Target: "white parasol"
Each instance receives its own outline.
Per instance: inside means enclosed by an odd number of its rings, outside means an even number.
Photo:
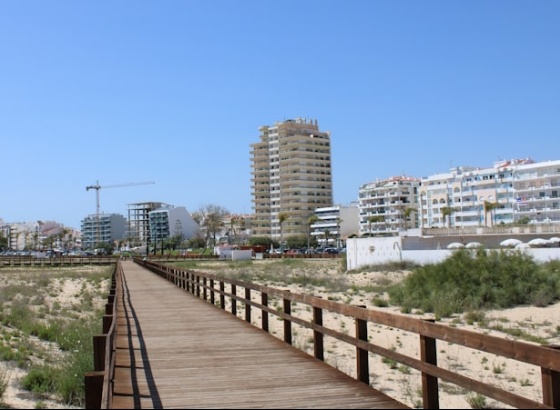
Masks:
[[[500,246],[505,247],[514,247],[519,244],[524,242],[521,241],[521,240],[513,238],[512,238],[504,240],[500,244]]]

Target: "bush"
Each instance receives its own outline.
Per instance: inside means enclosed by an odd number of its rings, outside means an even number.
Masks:
[[[537,303],[543,306],[559,298],[560,294],[560,263],[538,265],[532,257],[519,251],[487,251],[480,249],[473,253],[467,249],[461,249],[454,252],[452,256],[441,263],[422,266],[417,268],[399,284],[389,289],[390,303],[398,305],[409,311],[413,308],[435,313],[439,317],[447,317],[454,313],[485,308],[507,308],[525,304]]]

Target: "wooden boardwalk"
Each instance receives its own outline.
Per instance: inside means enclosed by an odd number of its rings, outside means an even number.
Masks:
[[[112,408],[384,408],[407,408],[403,404],[312,357],[223,310],[219,309],[183,290],[132,261],[124,261],[124,294],[119,309]]]

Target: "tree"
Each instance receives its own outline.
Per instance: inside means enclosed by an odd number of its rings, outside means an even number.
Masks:
[[[341,225],[343,221],[339,216],[336,220],[337,236],[337,240],[336,245],[338,249],[340,247],[341,231],[340,233],[341,227]]]
[[[0,250],[3,251],[7,249],[8,247],[8,240],[3,231],[0,231]]]
[[[34,248],[34,250],[38,250],[39,248],[39,237],[40,237],[38,232],[36,231],[34,231],[32,235],[33,242]]]
[[[306,243],[308,239],[307,235],[291,235],[286,238],[286,242],[288,247],[291,249],[297,249],[305,247]]]
[[[382,222],[384,221],[384,217],[380,215],[373,215],[369,217],[367,221],[368,221],[368,225],[369,231],[370,237],[372,233],[372,224],[375,223]]]
[[[239,229],[238,230],[240,234],[241,239],[240,239],[242,243],[245,243],[247,239],[246,227],[246,223],[245,218],[241,217],[237,217],[236,219],[236,223]]]
[[[236,234],[236,230],[237,222],[238,218],[235,216],[231,216],[230,219],[230,231],[228,235],[228,243],[233,244],[231,243],[235,243]]]
[[[490,213],[492,217],[494,213],[494,210],[502,207],[502,205],[496,202],[493,203],[488,201],[484,201],[484,213],[485,227],[488,227],[488,215]]]
[[[224,225],[223,218],[229,213],[226,208],[216,205],[209,204],[201,208],[197,213],[193,214],[193,219],[198,220],[201,227],[205,229],[206,234],[205,237],[207,244],[211,236],[213,240],[213,245],[217,244],[216,243],[216,234]]]
[[[96,247],[98,250],[98,254],[112,255],[113,251],[113,245],[105,242],[101,242],[97,244]]]
[[[67,236],[71,233],[71,230],[69,228],[63,227],[58,234],[59,240],[60,245],[65,249],[67,248],[67,241],[65,240]]]
[[[447,226],[449,229],[450,225],[450,216],[457,211],[456,210],[456,209],[452,207],[447,206],[442,208],[441,207],[441,212],[444,226],[447,218]]]
[[[269,237],[263,237],[256,236],[249,238],[249,244],[252,246],[262,246],[268,248],[272,245],[272,246],[276,247],[278,246],[278,242],[274,240]]]
[[[322,247],[325,248],[329,246],[328,242],[330,238],[331,234],[331,231],[329,229],[325,229],[323,232],[323,233],[325,240],[325,246]]]
[[[405,227],[406,229],[408,224],[410,221],[411,214],[416,212],[418,210],[414,207],[408,207],[404,209]]]
[[[310,248],[311,234],[311,226],[316,223],[319,219],[318,216],[314,215],[312,215],[308,218],[307,223],[307,246],[308,250]]]
[[[280,247],[283,252],[283,225],[286,220],[289,219],[290,215],[286,212],[280,212],[278,215],[279,224],[280,230]]]

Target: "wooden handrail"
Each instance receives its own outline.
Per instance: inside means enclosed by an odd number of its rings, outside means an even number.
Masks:
[[[423,408],[439,408],[438,380],[443,380],[517,408],[558,408],[560,400],[560,350],[519,341],[510,340],[457,328],[434,322],[391,313],[368,309],[328,300],[315,296],[301,294],[210,274],[168,266],[145,260],[135,259],[136,262],[196,296],[207,300],[207,291],[214,302],[214,294],[219,294],[219,307],[225,310],[225,299],[229,299],[232,314],[237,316],[237,302],[245,305],[245,320],[250,319],[250,308],[260,309],[262,313],[262,329],[268,332],[268,314],[273,314],[284,321],[284,341],[292,344],[291,323],[313,330],[314,337],[314,356],[322,359],[322,337],[327,336],[337,339],[355,347],[357,352],[357,379],[369,384],[363,352],[370,352],[395,361],[420,371],[422,375]],[[543,399],[541,403],[437,366],[436,339],[541,367]],[[420,340],[420,360],[369,342],[364,334],[367,322],[384,325],[417,334]],[[353,318],[356,322],[356,335],[352,336],[323,326],[321,315],[324,310]],[[314,312],[313,319],[308,321],[291,314],[291,303],[301,303],[309,306]],[[269,297],[275,297],[283,301],[282,310],[269,307]],[[261,304],[251,299],[251,293],[261,293]],[[231,291],[226,293],[225,284],[229,285]],[[244,292],[239,293],[239,288],[245,288]]]
[[[85,375],[85,396],[86,408],[97,409],[108,409],[112,407],[112,381],[114,376],[115,364],[116,334],[116,325],[119,312],[119,306],[122,296],[122,266],[119,260],[117,262],[112,275],[110,292],[108,298],[109,303],[106,306],[106,313],[103,318],[103,334],[94,336],[94,363],[95,371]]]

